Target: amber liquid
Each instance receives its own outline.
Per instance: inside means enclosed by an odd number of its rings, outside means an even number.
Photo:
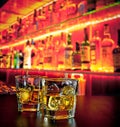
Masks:
[[[40,96],[41,94],[39,90],[40,89],[33,89],[31,92],[28,87],[28,89],[24,88],[19,88],[17,91],[18,106],[18,111],[22,112],[23,111],[39,111],[40,109],[39,110],[40,106],[40,102],[42,102],[42,97]]]
[[[52,119],[63,119],[75,117],[74,116],[76,101],[76,96],[74,95],[67,95],[51,94],[47,94],[46,99],[44,99],[45,105],[46,105],[45,112],[45,116]]]

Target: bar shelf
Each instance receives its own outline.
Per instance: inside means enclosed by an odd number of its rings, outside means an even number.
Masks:
[[[44,37],[52,34],[52,32],[58,32],[58,33],[62,31],[72,31],[76,30],[75,31],[79,29],[83,29],[83,27],[95,24],[99,24],[99,23],[120,18],[119,10],[120,6],[120,2],[116,2],[107,6],[105,6],[99,9],[84,13],[83,15],[78,15],[67,19],[63,21],[58,22],[58,23],[46,26],[45,27],[35,31],[35,32],[30,33],[16,39],[10,42],[6,45],[7,44],[0,44],[1,49],[6,49],[12,46],[13,47],[17,46],[22,45],[26,42],[26,39],[30,37],[36,40],[36,41],[42,38],[44,38]]]
[[[86,95],[119,95],[120,93],[120,73],[110,72],[96,72],[77,70],[49,70],[29,69],[14,69],[4,68],[0,68],[0,80],[6,82],[7,85],[15,85],[15,81],[14,76],[17,75],[21,74],[22,75],[26,73],[27,70],[28,72],[28,74],[33,74],[42,76],[55,77],[60,77],[65,78],[66,74],[70,79],[72,74],[77,75],[83,75],[86,81]],[[102,8],[89,12],[85,13],[82,15],[74,15],[76,16],[70,18],[63,21],[58,22],[55,24],[50,25],[46,26],[45,27],[34,32],[28,34],[16,39],[12,42],[11,42],[4,44],[0,44],[1,49],[5,50],[10,48],[11,47],[18,47],[22,45],[22,47],[28,38],[29,37],[33,38],[36,41],[40,39],[44,38],[49,35],[54,34],[59,34],[60,32],[67,31],[73,32],[76,31],[81,30],[86,26],[92,27],[101,23],[104,23],[108,21],[112,21],[116,20],[116,23],[120,18],[120,2],[116,2],[116,3],[105,6]],[[92,35],[92,34],[91,30],[90,33],[90,39]]]

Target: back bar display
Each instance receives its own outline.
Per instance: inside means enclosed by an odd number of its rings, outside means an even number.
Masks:
[[[113,50],[117,44],[117,32],[120,27],[119,23],[120,17],[120,2],[113,0],[109,1],[89,0],[81,0],[83,1],[75,0],[68,0],[64,1],[62,0],[58,0],[40,8],[33,9],[33,13],[23,18],[19,17],[16,19],[18,24],[13,24],[10,28],[5,30],[1,32],[0,47],[0,68],[13,68],[17,69],[21,68],[26,69],[54,70],[88,70],[94,72],[114,72],[114,59]],[[79,46],[79,53],[75,54],[76,50],[76,42]],[[87,31],[87,40],[85,39],[86,33],[83,31],[86,29]],[[87,41],[87,46],[82,43]],[[75,61],[80,63],[74,63]],[[86,61],[87,57],[89,59]],[[29,45],[27,44],[29,41]]]

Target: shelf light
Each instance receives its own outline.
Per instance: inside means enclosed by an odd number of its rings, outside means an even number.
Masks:
[[[93,25],[108,21],[120,18],[120,14],[118,14],[116,15],[102,19],[98,20],[90,21],[84,23],[80,23],[76,25],[69,26],[68,28],[64,29],[51,32],[38,36],[34,37],[33,39],[36,41],[40,39],[42,39],[46,38],[46,37],[51,35],[56,36],[60,35],[61,32],[65,32],[65,33],[69,31],[75,31],[79,29],[83,28],[90,25]],[[16,42],[15,44],[10,44],[6,46],[2,46],[1,49],[5,49],[11,47],[17,46],[25,43],[26,41],[26,39],[24,39],[24,40]]]

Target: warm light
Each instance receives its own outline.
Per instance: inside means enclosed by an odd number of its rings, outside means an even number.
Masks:
[[[73,79],[78,79],[78,95],[81,95],[79,96],[83,95],[82,96],[85,95],[86,87],[86,79],[84,78],[84,74],[80,73],[81,74],[73,73],[71,75],[72,80]]]
[[[46,3],[45,5],[43,6],[43,4],[41,4],[42,7],[37,8],[36,10],[42,9],[42,8],[47,6],[53,3],[53,2],[56,2],[57,0],[54,0],[52,1],[51,0]],[[33,11],[27,15],[23,17],[23,19],[33,14]],[[37,7],[37,3],[36,3],[36,7],[35,7],[35,5],[33,6],[33,8],[36,8]],[[37,2],[40,3],[40,2]],[[38,5],[39,5],[39,4]],[[25,8],[26,9],[26,8]],[[25,10],[24,11],[25,11]]]
[[[93,67],[93,66],[90,68],[92,72],[114,72],[114,68],[113,67],[109,68],[97,67]]]
[[[78,22],[80,23],[75,25],[69,26],[67,28],[59,30],[54,30],[53,32],[49,31],[48,33],[38,36],[34,37],[33,39],[36,41],[40,39],[42,39],[46,38],[46,37],[51,35],[56,36],[60,35],[61,32],[66,32],[64,33],[69,32],[70,32],[78,30],[90,25],[98,24],[103,22],[112,20],[120,18],[120,14],[118,14],[105,18],[97,20],[93,20],[86,22],[82,23]],[[25,39],[21,41],[17,40],[19,41],[14,44],[10,44],[6,46],[1,46],[1,49],[6,49],[6,48],[18,46],[24,44],[26,41],[26,39]],[[54,27],[54,26],[55,25],[51,26]]]
[[[24,101],[28,101],[29,97],[29,92],[25,91],[21,93],[21,99],[24,103]]]

